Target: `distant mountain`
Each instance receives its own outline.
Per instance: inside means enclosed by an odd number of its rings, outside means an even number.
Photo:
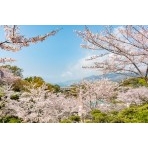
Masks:
[[[87,80],[93,81],[98,80],[103,78],[107,78],[112,81],[118,82],[128,77],[125,77],[127,76],[116,74],[108,74],[104,75],[94,75],[87,77],[83,78],[83,80]],[[62,87],[66,87],[71,85],[75,83],[80,83],[78,82],[82,81],[82,79],[77,79],[79,80],[71,80],[63,82],[58,83],[58,85]]]
[[[94,75],[84,78],[84,80],[89,80],[93,81],[98,80],[104,78],[108,78],[109,80],[118,82],[128,77],[125,77],[127,76],[116,74],[107,74],[105,75]]]

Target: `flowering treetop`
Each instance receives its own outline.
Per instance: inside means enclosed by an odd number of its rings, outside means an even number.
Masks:
[[[87,26],[84,31],[76,31],[77,34],[82,38],[84,42],[85,43],[80,46],[83,48],[94,50],[102,50],[105,52],[100,52],[100,54],[92,57],[88,60],[92,60],[96,59],[93,66],[85,66],[85,68],[95,68],[101,70],[105,73],[110,73],[112,72],[120,74],[127,74],[131,73],[138,76],[147,78],[148,74],[148,27],[146,26],[121,26],[116,28],[110,27],[112,26],[107,26],[103,31],[99,33],[95,33],[91,32]]]
[[[39,35],[34,37],[28,38],[27,38],[23,35],[20,34],[20,31],[19,26],[15,25],[4,25],[3,27],[4,29],[5,37],[4,41],[0,41],[0,48],[4,50],[9,51],[15,52],[20,50],[24,47],[30,46],[31,43],[36,43],[41,42],[48,38],[48,37],[53,36],[59,31],[59,29],[55,30],[52,31],[44,35]],[[16,78],[5,68],[0,68],[0,76],[1,74],[0,81],[2,81],[13,82]],[[0,63],[11,62],[15,61],[14,59],[10,58],[0,58]]]
[[[31,43],[36,43],[41,42],[48,38],[48,37],[53,36],[59,31],[59,29],[55,30],[52,31],[44,35],[39,35],[34,37],[28,38],[27,38],[23,35],[20,34],[20,30],[19,26],[15,25],[4,25],[3,28],[4,28],[5,36],[5,40],[0,42],[0,48],[7,51],[11,51],[15,52],[21,50],[23,46],[24,47],[30,46]],[[10,62],[14,61],[13,59],[9,58],[0,58],[0,63]]]

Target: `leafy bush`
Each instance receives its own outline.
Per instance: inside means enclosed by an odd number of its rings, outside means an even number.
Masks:
[[[52,92],[56,93],[60,92],[60,86],[56,84],[57,85],[53,85],[49,83],[46,84],[49,91],[54,91]]]
[[[61,123],[72,123],[72,121],[68,119],[64,119],[59,122]]]
[[[102,113],[102,112],[98,110],[94,110],[90,113],[92,117],[92,119],[86,119],[85,122],[88,123],[148,123],[148,104],[143,104],[145,105],[138,105],[140,106],[135,105],[131,105],[130,107],[120,111],[121,112],[114,111],[110,112],[106,114],[107,113]]]
[[[143,104],[145,105],[135,106],[137,105],[133,106],[133,105],[128,108],[125,109],[121,111],[117,114],[116,118],[112,119],[111,123],[112,122],[117,123],[121,122],[122,123],[148,123],[148,104]]]
[[[44,78],[35,76],[33,77],[28,77],[24,79],[27,83],[28,81],[28,85],[33,84],[34,84],[36,88],[38,88],[45,84],[46,84],[47,88],[49,91],[53,91],[55,93],[60,92],[60,86],[58,85],[53,85],[49,83],[47,83],[42,79]]]
[[[5,95],[2,87],[0,87],[0,100],[1,98],[2,97]]]
[[[13,91],[19,92],[22,91],[26,91],[26,90],[25,86],[30,84],[29,83],[29,82],[25,80],[19,79],[15,81],[13,85]]]
[[[19,99],[19,95],[18,94],[14,94],[10,96],[10,99],[14,100],[18,100]]]
[[[69,118],[61,120],[60,123],[76,123],[80,122],[81,118],[80,120],[80,116],[74,115],[70,116]]]
[[[139,77],[135,78],[130,78],[126,80],[124,80],[121,84],[121,86],[128,86],[135,87],[144,86],[148,87],[148,82],[145,82],[147,81],[143,78]]]
[[[13,116],[4,116],[6,117],[1,117],[0,119],[0,123],[21,123],[23,121],[17,117]]]
[[[4,93],[0,92],[0,100],[1,98],[2,97],[4,96]]]
[[[33,84],[36,84],[36,88],[42,86],[45,82],[43,79],[43,78],[35,76],[33,77],[28,77],[24,79],[26,81]]]
[[[99,110],[95,109],[91,111],[91,115],[96,114],[100,114],[102,112]]]
[[[77,116],[73,115],[68,118],[73,122],[80,122],[80,116]]]
[[[93,110],[92,112],[91,110],[92,119],[93,123],[107,123],[109,119],[107,114],[100,112],[102,111],[97,110]]]
[[[137,122],[136,117],[135,119],[136,112],[137,114],[137,109],[135,108],[130,108],[126,109],[118,113],[120,114],[117,115],[117,119],[118,119],[124,123],[128,123]]]

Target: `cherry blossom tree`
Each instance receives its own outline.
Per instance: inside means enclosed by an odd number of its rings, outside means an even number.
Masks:
[[[2,84],[9,85],[16,81],[17,80],[21,78],[19,76],[15,76],[10,70],[6,68],[0,67],[0,83]]]
[[[129,88],[126,92],[122,91],[118,93],[117,99],[121,101],[127,105],[127,107],[131,104],[137,104],[137,105],[148,102],[148,88],[147,88],[143,86],[144,87],[134,88]]]
[[[98,109],[104,111],[111,110],[113,106],[113,104],[111,104],[111,102],[117,94],[118,83],[113,82],[108,80],[109,79],[100,79],[102,80],[92,81],[87,81],[85,80],[80,83],[77,88],[78,90],[78,109],[79,107],[78,113],[80,117],[84,116],[93,109]]]
[[[41,35],[29,38],[26,38],[24,35],[20,34],[20,29],[18,25],[5,25],[3,26],[4,30],[4,33],[5,37],[3,41],[0,41],[0,48],[3,50],[15,52],[20,50],[24,47],[30,46],[32,43],[36,43],[41,42],[47,39],[48,37],[53,36],[59,31],[59,29],[55,30],[52,31],[44,35]],[[2,58],[1,56],[0,61],[0,63],[12,62],[15,61],[15,60],[11,58],[5,58],[7,57]],[[4,70],[2,69],[0,69],[1,76],[3,76],[1,75],[6,73],[2,71]],[[3,77],[0,77],[1,80],[2,78]]]
[[[60,119],[66,118],[72,114],[73,112],[77,112],[78,110],[77,104],[77,100],[73,98],[66,98],[63,94],[59,93],[56,94],[56,93],[49,92],[46,85],[42,85],[42,86],[37,88],[34,86],[33,85],[31,89],[29,86],[29,91],[27,92],[25,92],[20,95],[18,100],[11,99],[10,96],[14,93],[9,87],[7,90],[7,94],[11,94],[6,96],[8,97],[7,98],[3,97],[1,102],[6,105],[2,108],[2,113],[0,113],[4,116],[8,115],[11,116],[15,116],[21,119],[22,119],[23,122],[33,122],[42,123],[47,122],[45,123],[52,122],[56,122],[56,123],[60,121]]]
[[[84,31],[76,31],[76,32],[80,38],[81,37],[84,43],[80,47],[92,50],[100,50],[100,54],[92,56],[91,58],[87,59],[88,60],[94,60],[94,65],[88,66],[84,66],[84,68],[92,68],[97,69],[103,71],[103,73],[114,73],[123,74],[129,76],[131,76],[131,74],[135,76],[144,77],[147,82],[148,72],[148,26],[135,26],[129,25],[131,26],[117,26],[119,27],[106,26],[104,30],[98,33],[94,33],[87,27],[86,26]]]
[[[3,87],[3,91],[5,95],[1,98],[0,103],[3,107],[1,109],[1,113],[0,111],[1,116],[13,116],[17,117],[23,121],[21,122],[30,122],[45,123],[52,122],[56,123],[61,121],[59,120],[65,119],[74,114],[78,114],[81,118],[81,122],[84,122],[84,120],[87,115],[90,111],[94,109],[98,109],[104,112],[106,112],[114,110],[120,110],[126,107],[122,104],[115,105],[111,103],[112,99],[116,96],[117,96],[118,91],[117,93],[118,84],[114,82],[105,79],[94,82],[86,81],[81,82],[77,87],[77,91],[78,95],[76,97],[70,96],[66,97],[64,94],[60,93],[54,93],[50,91],[47,89],[47,85],[44,84],[40,87],[36,87],[35,84],[30,85],[25,87],[28,91],[24,92],[20,92],[19,97],[18,99],[12,99],[11,96],[15,93],[12,89],[10,85],[4,86]]]

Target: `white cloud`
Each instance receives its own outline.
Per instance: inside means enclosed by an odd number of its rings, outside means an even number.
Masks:
[[[67,71],[60,76],[64,77],[68,77],[67,76],[69,77],[72,76],[72,73],[69,71]]]
[[[83,68],[81,67],[84,66],[88,66],[92,65],[94,61],[88,60],[90,61],[86,61],[86,59],[90,58],[90,56],[87,56],[79,60],[78,61],[78,62],[74,64],[69,66],[67,70],[66,72],[65,70],[65,72],[61,74],[61,77],[65,80],[63,81],[67,80],[76,79],[81,79],[85,77],[93,75],[97,75],[101,74],[101,73],[93,69]]]

